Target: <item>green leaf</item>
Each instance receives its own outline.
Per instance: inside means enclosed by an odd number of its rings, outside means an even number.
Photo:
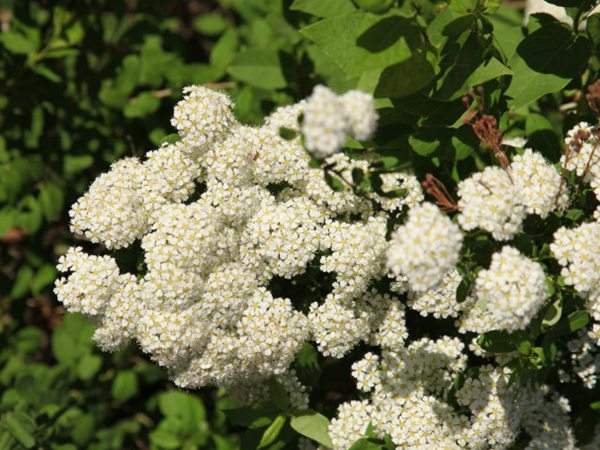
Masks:
[[[369,12],[376,14],[382,14],[388,11],[394,4],[396,0],[353,0],[356,5],[363,10]]]
[[[137,374],[131,370],[124,370],[119,372],[113,381],[111,393],[114,399],[120,402],[126,401],[136,395],[138,391],[138,381]]]
[[[87,354],[81,358],[77,367],[77,374],[79,378],[85,381],[90,379],[97,373],[100,368],[102,364],[102,359],[99,355]]]
[[[52,284],[56,277],[57,273],[55,266],[52,264],[43,264],[37,271],[33,277],[31,281],[31,291],[33,295],[38,295],[43,289]]]
[[[123,109],[124,116],[128,118],[141,118],[153,113],[160,107],[160,99],[151,92],[144,92],[129,100]]]
[[[201,400],[192,395],[179,391],[170,391],[160,395],[158,401],[160,411],[167,417],[177,417],[193,429],[197,427],[206,420],[206,412]]]
[[[88,168],[93,164],[94,160],[91,155],[66,155],[64,161],[64,167],[63,169],[66,175],[73,175],[78,173]]]
[[[586,30],[589,38],[597,50],[600,46],[600,12],[592,15],[587,18]]]
[[[55,358],[61,363],[67,365],[72,365],[78,362],[80,358],[89,353],[93,344],[91,338],[94,332],[94,326],[80,314],[66,314],[62,323],[59,327],[55,329],[52,335],[52,350]]]
[[[507,6],[502,6],[496,11],[487,17],[490,22],[493,26],[493,40],[495,45],[500,51],[505,62],[508,62],[514,55],[519,44],[524,38],[522,27],[522,14],[515,9]]]
[[[598,401],[590,403],[590,408],[594,410],[600,410],[600,401]]]
[[[227,23],[221,14],[212,12],[214,13],[207,13],[199,15],[194,21],[194,28],[199,32],[211,36],[215,36],[221,34],[227,27]]]
[[[278,415],[265,431],[263,434],[259,444],[258,449],[264,448],[270,445],[275,442],[287,420],[286,416]]]
[[[366,438],[361,438],[352,445],[348,450],[383,450],[384,448],[383,444],[377,443],[374,439]]]
[[[565,212],[564,217],[574,222],[578,221],[580,218],[584,216],[584,211],[580,209],[575,208],[573,209],[569,209],[569,210]]]
[[[8,430],[19,443],[26,448],[33,448],[36,443],[33,433],[35,428],[35,424],[31,418],[20,412],[10,412],[3,416],[2,421],[6,426]]]
[[[222,35],[213,48],[210,55],[210,64],[219,70],[226,70],[235,57],[238,45],[238,33],[234,30],[229,30]]]
[[[423,131],[413,134],[409,136],[409,144],[412,150],[416,153],[421,156],[426,156],[430,155],[436,151],[441,145],[438,134],[434,132]]]
[[[37,199],[31,195],[26,195],[19,203],[18,207],[19,213],[16,220],[16,225],[24,230],[27,234],[33,234],[38,231],[42,223],[42,209],[38,199]]]
[[[472,14],[462,14],[451,9],[447,9],[436,15],[432,22],[427,26],[427,34],[431,43],[436,47],[441,48],[448,38],[458,36],[467,31],[471,30],[476,19]]]
[[[504,353],[513,351],[516,348],[510,336],[506,331],[494,330],[495,331],[490,331],[480,336],[478,340],[479,345],[485,350],[490,352],[497,353]]]
[[[46,220],[51,221],[55,221],[59,219],[61,215],[64,203],[64,195],[62,189],[57,185],[53,183],[45,183],[40,189],[39,201]]]
[[[150,439],[151,443],[152,443],[160,448],[167,449],[182,449],[182,443],[179,437],[171,432],[165,429],[156,429],[150,433]]]
[[[281,59],[279,54],[276,50],[258,49],[249,49],[238,54],[234,59],[228,69],[228,73],[233,77],[238,80],[263,89],[277,89],[286,87],[287,83],[283,72]]]
[[[581,35],[576,37],[568,28],[558,22],[551,22],[539,28],[524,39],[519,45],[515,54],[509,64],[514,73],[512,81],[505,95],[510,96],[509,106],[514,109],[521,108],[530,104],[544,95],[560,91],[583,70],[588,60],[590,49],[590,41]]]
[[[321,0],[294,0],[290,7],[291,10],[299,11],[310,14],[314,16],[324,18],[336,16],[348,13],[354,11],[356,9],[351,0],[329,0],[325,1]]]
[[[471,88],[502,76],[508,75],[512,75],[512,71],[498,60],[492,57],[491,59],[478,67],[468,78],[465,84],[465,88]]]
[[[290,426],[299,433],[327,447],[333,448],[333,444],[328,433],[329,420],[324,416],[318,413],[312,413],[310,414],[298,415],[291,418]]]
[[[60,76],[55,72],[46,66],[39,64],[37,65],[32,67],[32,70],[50,81],[54,83],[58,83],[62,80]]]
[[[0,41],[10,52],[18,54],[29,54],[34,52],[38,49],[38,44],[32,39],[16,31],[5,31],[0,33]]]
[[[584,310],[580,310],[570,313],[567,319],[568,321],[569,331],[574,332],[584,327],[588,324],[589,320],[589,314]]]
[[[348,74],[352,76],[359,76],[368,71],[382,70],[389,66],[409,60],[413,55],[422,54],[426,47],[421,31],[414,21],[398,15],[391,15],[384,18],[357,11],[339,16],[328,18],[306,27],[300,30],[304,36],[317,44],[321,50],[343,69]]]
[[[25,265],[20,268],[9,295],[14,299],[18,299],[23,297],[29,292],[34,273],[32,267]]]

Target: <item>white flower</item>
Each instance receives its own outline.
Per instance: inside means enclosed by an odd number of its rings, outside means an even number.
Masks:
[[[484,171],[475,173],[470,177],[460,182],[458,186],[458,194],[459,198],[458,205],[460,212],[458,219],[460,226],[465,230],[473,230],[477,228],[490,232],[496,240],[504,241],[510,239],[517,233],[521,231],[523,221],[526,214],[526,210],[519,200],[520,194],[509,175],[504,169],[497,167],[487,167]]]
[[[545,219],[551,211],[558,209],[565,209],[568,205],[568,190],[559,173],[554,167],[547,163],[541,154],[534,152],[530,149],[525,149],[524,153],[513,158],[510,168],[512,177],[516,191],[519,195],[519,202],[525,207],[528,214],[536,214]]]
[[[511,331],[525,328],[536,314],[548,297],[544,271],[540,264],[529,259],[521,254],[514,247],[504,246],[501,251],[494,254],[489,269],[480,271],[476,281],[476,296],[485,303],[488,314],[492,315],[498,327]]]
[[[184,98],[176,104],[171,123],[185,140],[196,146],[203,146],[223,139],[231,128],[236,122],[232,112],[232,103],[227,95],[201,86],[189,86],[184,88]]]
[[[416,292],[423,292],[435,286],[457,264],[463,237],[458,227],[432,203],[425,203],[410,210],[408,221],[394,232],[387,254],[387,263],[390,270],[396,275],[406,275],[411,289]]]
[[[372,96],[360,91],[353,90],[347,92],[340,97],[344,111],[349,127],[351,135],[358,140],[367,140],[372,136],[376,128],[378,119],[378,115],[375,109],[374,100]]]

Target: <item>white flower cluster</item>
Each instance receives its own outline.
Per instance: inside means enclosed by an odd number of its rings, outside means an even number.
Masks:
[[[462,353],[462,344],[457,340],[446,337],[436,341],[424,339],[415,342],[405,349],[385,350],[381,357],[368,353],[352,367],[359,389],[372,393],[369,398],[359,401],[354,400],[340,404],[336,418],[330,422],[329,431],[335,450],[346,450],[358,439],[363,436],[368,426],[379,436],[389,435],[397,449],[508,449],[514,444],[524,428],[532,439],[527,449],[575,449],[573,433],[570,427],[568,414],[569,406],[564,398],[546,399],[545,389],[533,390],[509,383],[510,371],[489,365],[480,367],[476,377],[468,377],[456,393],[457,403],[465,409],[460,414],[434,394],[442,387],[447,388],[457,375],[466,365],[466,358]]]
[[[537,313],[548,297],[544,271],[542,266],[519,253],[514,247],[504,246],[501,251],[494,254],[489,269],[480,271],[476,281],[476,295],[479,300],[485,302],[487,313],[491,315],[496,327],[512,331],[525,328],[531,320]]]
[[[569,193],[559,171],[530,149],[513,158],[509,168],[490,167],[459,183],[457,223],[425,198],[415,175],[404,171],[382,174],[382,192],[406,190],[406,196],[390,197],[372,192],[360,195],[353,185],[353,171],[369,172],[369,162],[339,151],[349,136],[365,141],[373,134],[378,120],[372,96],[354,90],[339,96],[320,85],[306,101],[277,109],[260,128],[237,123],[228,96],[202,87],[186,88],[171,120],[182,139],[149,152],[144,159],[126,158],[113,164],[71,208],[71,228],[76,235],[94,243],[101,255],[92,255],[75,246],[62,256],[57,267],[65,275],[56,282],[55,293],[68,310],[88,314],[98,325],[93,339],[103,348],[111,351],[133,339],[157,363],[166,367],[175,384],[184,387],[222,386],[243,402],[265,399],[274,380],[282,386],[296,410],[309,408],[308,392],[291,366],[302,345],[311,340],[326,359],[364,355],[350,367],[361,397],[341,404],[328,429],[336,450],[349,449],[370,424],[377,436],[389,435],[397,449],[509,449],[524,429],[532,439],[528,448],[574,448],[574,438],[568,422],[568,402],[543,390],[527,390],[509,382],[511,370],[499,367],[513,356],[487,354],[472,335],[458,337],[446,328],[454,322],[459,333],[524,330],[549,300],[544,267],[507,244],[492,255],[490,267],[479,271],[474,288],[459,295],[464,267],[459,259],[473,249],[463,248],[464,233],[477,228],[489,232],[498,241],[508,241],[521,231],[527,214],[545,217],[568,206]],[[566,284],[586,299],[590,313],[598,323],[584,337],[569,344],[574,372],[589,388],[596,384],[598,361],[591,344],[600,340],[600,224],[594,222],[557,230],[551,248]],[[575,171],[595,188],[595,162],[589,171],[582,158],[593,158],[593,129],[582,126],[569,134],[573,155],[563,160],[564,168]],[[137,273],[124,272],[121,252],[103,253],[135,244]],[[314,168],[304,146],[342,182],[335,190],[321,168]],[[407,324],[439,320],[440,329],[419,329],[411,341]],[[469,350],[490,364],[468,371]],[[282,127],[304,134],[286,136]],[[301,448],[315,448],[303,441]]]
[[[359,140],[369,139],[375,130],[378,119],[372,96],[358,91],[350,91],[341,96],[337,95],[329,89],[323,86],[317,86],[304,105],[303,112],[302,132],[305,138],[307,148],[318,158],[324,158],[339,151],[345,143],[349,134]]]
[[[460,214],[457,219],[464,230],[472,230],[479,228],[488,232],[497,240],[503,241],[508,240],[521,231],[523,222],[527,214],[536,214],[545,219],[551,211],[564,209],[568,202],[568,194],[558,171],[539,154],[527,148],[523,154],[514,156],[512,163],[507,170],[497,167],[488,167],[459,183],[458,190]]]
[[[362,198],[346,186],[338,192],[329,187],[321,170],[309,167],[310,159],[299,138],[285,139],[279,135],[281,127],[299,129],[299,120],[318,137],[328,135],[328,119],[343,121],[342,133],[366,140],[374,130],[377,120],[372,97],[356,91],[333,97],[334,113],[323,115],[318,103],[328,91],[318,87],[310,100],[276,110],[261,127],[242,126],[234,119],[231,100],[224,94],[198,86],[184,89],[184,98],[177,104],[172,121],[182,140],[148,153],[143,161],[130,157],[114,163],[71,208],[71,227],[75,234],[107,249],[119,249],[140,241],[143,254],[137,274],[121,272],[117,257],[89,255],[77,246],[60,259],[59,269],[66,275],[57,281],[55,291],[68,310],[86,313],[99,324],[93,339],[104,349],[112,350],[132,339],[159,364],[167,367],[174,381],[181,386],[195,388],[207,385],[225,386],[247,398],[259,398],[266,381],[273,376],[296,397],[295,404],[307,407],[307,397],[289,366],[302,344],[311,337],[325,354],[340,358],[360,342],[376,345],[402,345],[407,336],[403,306],[398,299],[371,290],[371,283],[386,277],[387,218],[374,216],[372,201],[381,203],[381,209],[399,210],[419,203],[424,198],[415,176],[402,173],[387,173],[386,188],[407,190],[406,198]],[[332,273],[334,287],[326,299],[315,298],[306,315],[290,299],[273,296],[267,286],[304,274],[309,266],[316,265],[322,273]],[[368,164],[337,153],[324,162],[350,179],[355,166],[368,171]]]
[[[409,286],[413,291],[422,292],[430,289],[440,282],[447,273],[455,267],[458,260],[463,238],[459,227],[455,224],[434,205],[430,203],[425,203],[410,210],[407,222],[395,231],[387,254],[389,270],[396,276],[405,276],[408,280]]]

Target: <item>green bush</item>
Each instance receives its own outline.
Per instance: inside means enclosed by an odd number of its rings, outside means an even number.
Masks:
[[[2,349],[0,356],[0,448],[189,448],[297,448],[300,435],[331,447],[327,429],[339,403],[360,397],[354,389],[349,366],[369,349],[361,348],[339,361],[321,356],[312,343],[305,343],[293,364],[304,384],[312,388],[311,411],[295,412],[278,384],[269,387],[269,395],[260,405],[239,406],[220,391],[204,390],[195,395],[171,388],[165,375],[131,347],[106,357],[89,341],[94,327],[79,315],[67,314],[63,320],[52,293],[56,260],[75,240],[68,232],[68,209],[96,177],[122,156],[143,156],[146,151],[177,139],[168,123],[183,86],[198,84],[223,89],[232,97],[239,121],[255,125],[277,107],[308,97],[316,84],[323,84],[340,93],[354,88],[373,94],[380,117],[378,133],[369,143],[349,141],[344,153],[371,163],[369,172],[352,172],[355,193],[363,195],[381,191],[380,174],[410,167],[421,180],[433,172],[450,192],[471,173],[498,162],[489,139],[475,128],[481,118],[506,141],[523,143],[503,147],[511,157],[527,145],[553,163],[559,162],[566,132],[581,120],[596,124],[600,102],[596,81],[600,67],[600,14],[589,14],[596,1],[551,1],[565,7],[574,24],[568,25],[545,13],[532,16],[524,26],[522,12],[495,0],[408,1],[294,0],[238,0],[166,2],[105,1],[61,1],[55,6],[35,1],[0,3],[0,70],[4,82],[0,92],[0,325]],[[550,254],[548,229],[578,225],[593,213],[597,203],[588,187],[567,176],[568,185],[576,194],[569,210],[551,217],[551,224],[530,220],[510,245],[552,268],[546,279],[552,298],[536,322],[522,332],[490,331],[479,336],[478,344],[489,353],[510,355],[508,362],[516,383],[547,383],[571,400],[571,418],[579,444],[590,442],[599,416],[600,392],[573,382],[558,386],[558,370],[570,366],[560,355],[569,354],[565,343],[591,324],[583,300],[566,284]],[[457,299],[463,301],[498,245],[486,232],[468,236]],[[352,450],[394,448],[389,438],[382,439],[369,427]],[[420,337],[448,331],[452,324],[414,318]],[[282,297],[294,291],[306,305],[315,293],[281,284]],[[327,179],[334,190],[345,189],[334,172]],[[451,397],[473,372],[459,375]],[[525,448],[529,439],[523,433],[512,448]]]

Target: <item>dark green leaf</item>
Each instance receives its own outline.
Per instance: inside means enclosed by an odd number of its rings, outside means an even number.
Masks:
[[[120,401],[125,401],[136,395],[138,391],[138,383],[137,374],[131,370],[124,370],[117,373],[112,385],[112,395],[115,400]]]
[[[580,311],[575,311],[568,315],[568,323],[570,331],[573,332],[578,330],[584,327],[588,324],[589,320],[589,314],[583,310],[578,310]]]
[[[479,345],[485,350],[490,352],[497,353],[503,353],[510,352],[515,350],[515,346],[511,339],[509,334],[505,331],[494,330],[486,333],[480,336],[478,340]]]
[[[348,450],[383,450],[384,448],[383,444],[379,443],[373,439],[365,438],[361,438],[352,445]]]
[[[539,28],[524,39],[519,45],[516,53],[509,62],[514,74],[506,95],[512,98],[509,103],[512,108],[517,109],[528,105],[546,94],[553,93],[561,90],[584,69],[590,50],[590,43],[588,39],[582,36],[575,37],[570,29],[558,22],[552,22]]]
[[[63,208],[64,196],[62,189],[57,185],[53,183],[46,183],[40,189],[39,200],[46,220],[51,221],[55,221],[59,219]]]
[[[15,280],[10,293],[10,297],[17,299],[25,296],[29,292],[34,273],[32,268],[27,265],[23,265],[20,269]]]
[[[41,293],[43,289],[52,284],[56,277],[57,273],[55,266],[51,264],[43,264],[37,271],[33,277],[31,281],[31,291],[33,295],[37,295]]]
[[[592,15],[587,18],[587,32],[590,39],[593,44],[596,48],[596,49],[600,48],[600,12]]]

